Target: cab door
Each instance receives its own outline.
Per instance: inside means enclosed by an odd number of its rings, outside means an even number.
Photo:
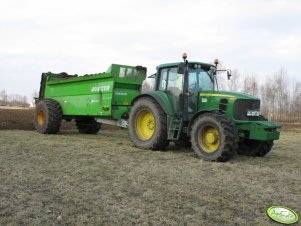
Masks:
[[[180,114],[182,113],[181,109],[183,93],[183,74],[178,74],[177,71],[177,67],[172,67],[168,68],[164,68],[160,70],[159,75],[160,75],[159,79],[158,90],[164,91],[167,95],[170,101],[171,102],[175,113]]]
[[[189,68],[188,79],[188,90],[189,94],[188,101],[188,114],[192,116],[192,115],[198,111],[199,111],[199,102],[200,92],[205,91],[210,91],[214,90],[214,80],[211,74],[210,76],[211,71],[207,69],[207,70],[200,68]]]

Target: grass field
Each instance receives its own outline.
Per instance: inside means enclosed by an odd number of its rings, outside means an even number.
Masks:
[[[286,205],[301,214],[301,129],[293,129],[281,132],[281,138],[276,144],[273,151],[264,158],[257,158],[238,156],[226,163],[219,163],[202,161],[189,149],[179,149],[171,145],[166,152],[144,151],[133,147],[126,130],[104,130],[95,135],[81,135],[74,131],[63,131],[58,135],[42,135],[33,131],[7,130],[0,131],[0,225],[82,225],[86,224],[109,225],[277,225],[266,216],[265,209],[271,205]]]

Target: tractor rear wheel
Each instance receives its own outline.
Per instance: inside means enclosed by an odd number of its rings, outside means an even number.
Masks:
[[[87,116],[83,116],[85,117],[80,117],[76,118],[76,126],[79,132],[85,134],[95,134],[100,130],[101,126],[101,124],[97,122],[96,121],[93,117]]]
[[[239,143],[239,146],[237,150],[237,153],[241,155],[252,156],[256,156],[261,157],[265,156],[268,152],[270,152],[274,144],[273,141],[267,141],[253,140],[247,139],[242,142]]]
[[[40,100],[36,106],[34,114],[34,125],[36,129],[39,133],[46,134],[57,134],[60,128],[62,117],[62,110],[60,105],[57,101],[53,100]]]
[[[199,116],[194,122],[192,126],[191,135],[191,139],[192,147],[195,152],[200,158],[211,161],[217,161],[224,162],[228,160],[234,156],[237,147],[238,137],[235,125],[225,115],[218,113],[206,113]]]
[[[167,135],[167,116],[163,111],[160,106],[153,98],[144,97],[137,100],[133,105],[130,112],[129,119],[129,132],[132,140],[136,146],[143,149],[160,150],[164,150],[168,146]]]

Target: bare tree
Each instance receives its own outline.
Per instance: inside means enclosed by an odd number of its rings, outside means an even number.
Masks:
[[[239,71],[237,69],[233,69],[235,70],[232,70],[232,75],[229,81],[228,82],[228,89],[229,91],[240,92],[241,90],[241,80]]]
[[[281,120],[281,121],[286,119],[289,111],[289,94],[288,90],[287,73],[282,67],[279,71],[274,74],[274,82],[273,80],[274,86],[274,92],[276,93],[275,98],[276,96],[276,120]]]
[[[293,92],[292,96],[291,105],[291,112],[293,121],[301,121],[301,82],[298,82],[294,84]]]
[[[27,98],[27,96],[18,94],[11,94],[7,95],[5,91],[3,89],[0,93],[0,104],[3,105],[18,106],[23,107],[27,107],[29,106]]]
[[[5,90],[1,90],[0,93],[0,105],[7,105],[7,95]]]
[[[270,113],[268,115],[269,119],[279,121],[289,121],[290,119],[291,105],[292,107],[288,85],[287,72],[282,68],[271,77],[267,77],[265,84],[261,86],[261,90],[262,110],[264,114]]]
[[[258,96],[259,92],[259,86],[255,75],[251,75],[253,76],[248,76],[244,77],[243,82],[243,90],[242,90],[243,92],[254,96]]]
[[[34,92],[33,90],[31,101],[32,106],[36,105],[35,104],[35,98],[38,98],[39,96],[38,92],[35,90]]]
[[[22,97],[21,106],[24,107],[28,107],[29,104],[28,103],[27,96],[25,95],[23,96]]]

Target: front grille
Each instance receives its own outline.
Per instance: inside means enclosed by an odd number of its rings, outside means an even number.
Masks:
[[[262,116],[246,116],[247,111],[250,110],[259,110],[260,108],[260,100],[242,99],[237,99],[234,104],[233,113],[234,119],[239,120],[258,121],[262,121]]]

